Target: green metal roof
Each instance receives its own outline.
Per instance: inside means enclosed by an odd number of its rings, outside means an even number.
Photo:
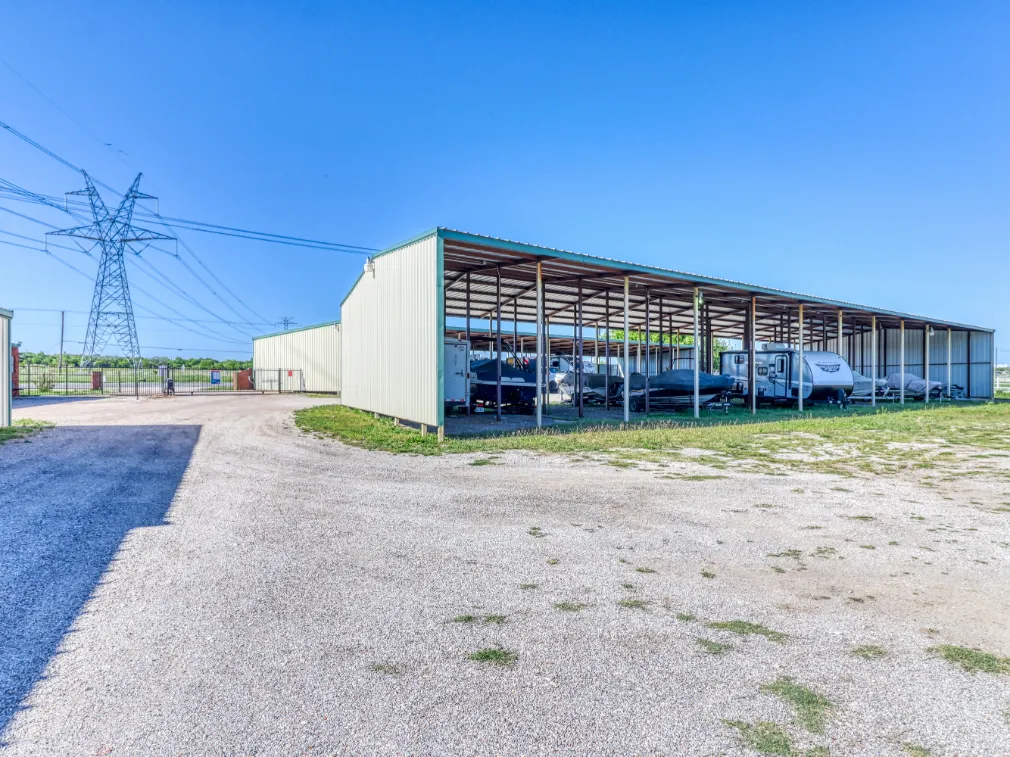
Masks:
[[[340,324],[340,319],[333,321],[291,329],[284,331],[254,336],[252,341],[273,337],[319,328]]]

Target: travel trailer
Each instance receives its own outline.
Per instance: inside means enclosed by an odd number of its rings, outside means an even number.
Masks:
[[[769,343],[756,353],[757,404],[774,403],[789,404],[797,402],[800,381],[799,364],[799,351],[787,345]],[[847,362],[838,354],[831,352],[805,350],[803,354],[803,402],[825,402],[846,405],[850,394],[853,390],[853,373]],[[748,351],[723,351],[720,357],[720,372],[734,378],[733,394],[742,397],[749,397]]]

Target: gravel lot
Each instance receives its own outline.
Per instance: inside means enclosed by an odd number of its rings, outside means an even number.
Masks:
[[[58,427],[0,447],[0,755],[129,755],[754,755],[725,721],[774,721],[789,733],[797,754],[825,745],[832,755],[906,755],[905,744],[927,747],[932,755],[1010,755],[1010,675],[964,671],[927,650],[943,643],[1010,655],[1010,503],[1010,479],[998,473],[959,477],[929,488],[909,477],[841,478],[812,474],[777,476],[717,472],[687,463],[624,469],[598,461],[513,453],[473,466],[479,456],[411,457],[361,451],[298,432],[292,411],[326,399],[260,395],[15,403],[15,416],[56,421]],[[823,735],[804,729],[794,708],[761,687],[787,675],[831,700]],[[710,628],[709,621],[746,620],[789,635],[783,642]],[[511,668],[470,661],[469,653],[499,646],[519,655]],[[856,657],[851,649],[871,643],[888,651],[879,660]],[[722,654],[710,654],[698,637],[733,645]],[[578,612],[555,609],[562,602],[586,606]],[[643,609],[619,605],[627,599],[645,600]]]

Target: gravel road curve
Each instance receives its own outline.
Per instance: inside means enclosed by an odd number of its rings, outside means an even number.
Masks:
[[[690,463],[628,470],[596,461],[513,453],[475,467],[473,455],[424,458],[362,451],[298,432],[292,412],[325,399],[260,395],[16,403],[16,416],[52,420],[58,427],[0,447],[0,752],[5,757],[216,755],[754,755],[725,721],[776,722],[791,738],[795,754],[906,755],[906,744],[927,747],[932,755],[1010,755],[1010,675],[964,671],[928,650],[950,643],[1010,656],[1010,517],[998,507],[1010,498],[1007,478],[976,476],[927,490],[912,478],[750,475],[724,472],[709,480],[682,477],[712,471]],[[786,676],[830,700],[823,734],[804,728],[793,706],[761,688]],[[781,641],[707,626],[740,619],[788,635]],[[499,647],[517,655],[511,667],[469,660],[471,652]],[[872,643],[887,656],[865,660],[851,650]],[[732,645],[720,655],[705,650],[697,638]]]

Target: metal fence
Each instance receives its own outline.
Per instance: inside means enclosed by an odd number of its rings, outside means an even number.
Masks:
[[[13,395],[22,397],[56,395],[112,395],[127,396],[212,393],[247,391],[280,393],[304,391],[301,369],[238,372],[234,371],[162,367],[156,368],[85,368],[65,366],[37,365],[23,363],[19,366]],[[249,377],[243,381],[243,372]]]

